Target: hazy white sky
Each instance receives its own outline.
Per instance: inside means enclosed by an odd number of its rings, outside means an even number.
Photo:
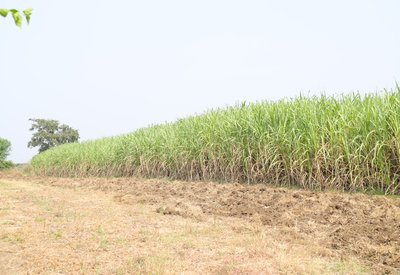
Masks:
[[[13,25],[11,18],[0,18],[0,136],[12,141],[11,161],[27,162],[38,150],[26,148],[31,135],[29,118],[52,118],[78,129],[83,140],[92,139],[130,132],[141,127],[203,112],[210,108],[221,107],[243,101],[273,100],[305,94],[337,94],[355,91],[372,92],[394,87],[396,80],[400,82],[400,42],[398,14],[400,4],[399,0],[273,1],[220,1],[216,0],[188,1],[110,1],[92,0],[24,1],[9,0],[0,2],[2,8],[35,8],[30,25],[19,29]]]

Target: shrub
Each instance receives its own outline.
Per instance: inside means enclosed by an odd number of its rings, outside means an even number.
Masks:
[[[14,167],[14,166],[13,162],[9,161],[0,161],[0,169],[6,169]]]

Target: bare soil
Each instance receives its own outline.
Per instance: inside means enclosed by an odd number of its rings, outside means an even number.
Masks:
[[[19,174],[0,174],[0,274],[7,274],[71,274],[191,273],[246,274],[381,274],[385,273],[400,274],[400,198],[356,193],[317,192],[270,187],[266,185],[223,184],[200,182],[186,182],[124,178],[113,179],[97,178],[73,179],[25,177]]]

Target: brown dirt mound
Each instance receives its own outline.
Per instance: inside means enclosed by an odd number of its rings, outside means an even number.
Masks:
[[[155,211],[165,215],[176,215],[199,219],[203,216],[217,215],[239,217],[252,220],[265,226],[278,227],[289,234],[295,234],[297,238],[317,240],[339,257],[355,256],[379,273],[400,272],[400,198],[333,192],[318,192],[269,187],[265,185],[252,185],[230,184],[174,182],[159,180],[141,180],[129,178],[111,179],[45,179],[42,183],[75,188],[79,186],[106,191],[116,192],[115,200],[122,203],[143,203],[154,205]]]

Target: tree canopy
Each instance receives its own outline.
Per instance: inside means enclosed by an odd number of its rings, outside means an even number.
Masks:
[[[0,169],[4,169],[13,167],[14,165],[11,161],[7,161],[6,159],[8,156],[11,150],[11,142],[6,139],[0,137]]]
[[[34,131],[31,139],[28,143],[28,148],[39,147],[39,153],[43,152],[47,150],[52,147],[63,144],[77,142],[79,139],[79,132],[67,125],[63,124],[60,125],[57,120],[37,119],[28,119],[33,122],[30,131]]]
[[[8,156],[10,152],[11,148],[11,142],[6,139],[0,137],[0,162],[5,160]]]
[[[20,11],[16,9],[8,9],[0,8],[0,15],[4,17],[7,17],[9,13],[12,16],[15,23],[18,27],[21,27],[22,25],[23,18],[25,17],[26,20],[29,25],[30,21],[30,20],[32,12],[33,9],[31,8],[26,9],[22,11]]]

